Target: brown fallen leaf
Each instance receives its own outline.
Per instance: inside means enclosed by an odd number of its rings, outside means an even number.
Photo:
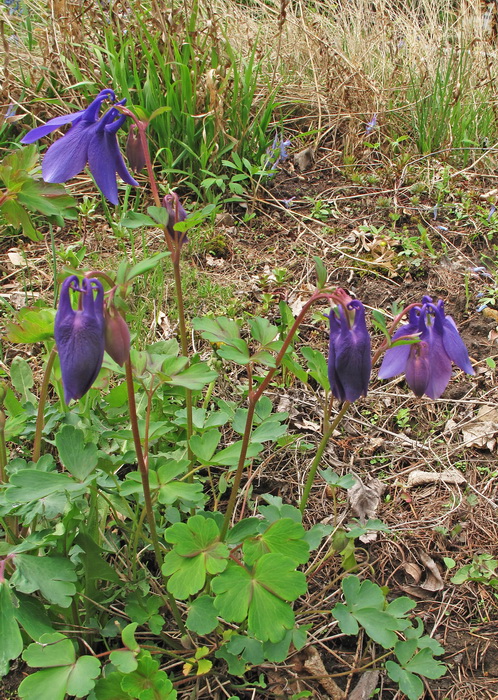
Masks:
[[[407,488],[412,488],[416,486],[440,482],[448,484],[462,484],[466,483],[466,479],[462,473],[456,469],[450,468],[440,473],[436,472],[428,472],[418,469],[409,473],[407,480]]]
[[[369,519],[373,519],[377,517],[377,510],[379,506],[381,497],[386,489],[386,485],[378,479],[372,478],[368,478],[365,483],[355,474],[356,484],[348,490],[347,495],[353,514],[358,517],[361,524],[365,524]],[[373,531],[360,536],[359,540],[364,543],[370,543],[377,539],[378,533]]]
[[[313,645],[306,648],[305,653],[306,657],[304,661],[304,668],[309,675],[316,676],[318,681],[323,688],[329,695],[330,700],[345,700],[346,696],[343,690],[337,685],[333,679],[329,677],[322,660],[317,650]]]
[[[348,696],[347,700],[367,700],[372,697],[373,692],[377,686],[380,674],[378,670],[367,670],[362,675],[358,683]]]

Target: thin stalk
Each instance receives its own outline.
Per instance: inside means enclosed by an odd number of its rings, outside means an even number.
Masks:
[[[248,398],[248,410],[245,427],[237,470],[234,477],[228,504],[220,534],[220,539],[223,541],[228,530],[235,506],[236,500],[242,477],[252,428],[254,413],[257,402],[270,383],[284,356],[299,326],[302,322],[309,308],[318,300],[324,298],[330,298],[330,294],[325,292],[317,291],[313,295],[303,307],[300,313],[295,320],[280,350],[275,359],[275,367],[269,369],[266,376],[256,391],[250,391]]]
[[[304,513],[309,495],[317,470],[325,449],[331,436],[349,408],[352,402],[346,401],[333,421],[324,431],[324,433],[312,463],[310,469],[305,485],[299,508],[302,514]]]
[[[180,251],[179,246],[172,258],[176,296],[178,311],[179,325],[182,354],[188,358],[188,345],[182,287],[181,281],[180,258]],[[191,463],[193,455],[190,446],[190,442],[193,432],[193,416],[192,393],[191,389],[185,388],[186,402],[187,436],[188,446],[188,458]],[[193,474],[188,479],[189,483],[193,481]],[[166,238],[168,238],[167,232],[165,231]]]
[[[5,413],[1,407],[0,410],[0,484],[6,483],[6,471],[7,457],[5,435],[5,429],[6,417]]]
[[[32,461],[36,463],[39,460],[41,451],[41,442],[44,425],[44,412],[47,396],[51,372],[57,352],[54,346],[51,351],[46,366],[40,393],[33,446]]]
[[[160,544],[158,539],[148,476],[148,469],[144,457],[140,438],[133,382],[133,374],[130,358],[125,363],[129,413],[134,443],[143,489],[146,513],[149,526],[152,543],[158,568],[162,572],[163,559]],[[182,633],[186,632],[178,607],[175,600],[171,594],[166,589],[166,595],[173,615],[178,626]]]

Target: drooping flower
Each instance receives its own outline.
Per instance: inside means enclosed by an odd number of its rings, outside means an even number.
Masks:
[[[138,130],[136,124],[131,124],[129,131],[126,146],[126,155],[133,172],[138,173],[145,167],[146,161],[144,151]]]
[[[173,240],[179,242],[181,246],[188,240],[185,234],[174,229],[174,227],[177,223],[185,221],[188,215],[181,203],[177,192],[167,194],[163,199],[163,205],[166,209],[168,213],[168,223],[167,225],[168,231]]]
[[[107,199],[114,204],[118,204],[118,195],[116,173],[129,185],[139,186],[128,171],[120,152],[117,140],[117,132],[127,118],[113,106],[99,119],[101,105],[107,98],[115,102],[115,93],[111,90],[103,90],[85,110],[56,118],[29,132],[21,143],[32,143],[66,123],[72,122],[72,126],[66,134],[52,144],[47,151],[42,163],[42,173],[44,181],[52,183],[63,183],[73,178],[84,169],[87,163],[97,185]],[[117,105],[125,104],[125,100],[121,100]]]
[[[126,322],[112,302],[109,307],[105,309],[104,315],[105,329],[105,350],[118,365],[123,366],[128,359],[130,351],[130,332]]]
[[[404,373],[407,383],[417,396],[426,395],[435,400],[441,396],[450,380],[452,369],[452,362],[471,376],[475,374],[465,345],[451,316],[445,316],[444,303],[441,299],[435,305],[430,297],[424,296],[421,304],[410,309],[408,323],[398,329],[392,338],[392,342],[404,338],[419,338],[420,342],[396,346],[387,350],[378,375],[382,380]]]
[[[101,282],[96,279],[83,279],[80,286],[76,274],[64,279],[61,289],[59,304],[55,320],[54,333],[60,362],[65,401],[69,403],[72,399],[78,400],[88,391],[99,373],[102,364],[104,351],[104,292]],[[80,294],[77,311],[73,309],[70,297],[70,289]]]
[[[328,376],[333,395],[341,401],[348,401],[353,402],[361,396],[366,396],[371,372],[371,347],[370,336],[366,326],[364,305],[359,301],[350,299],[342,290],[337,290],[336,296],[340,302],[338,306],[338,316],[334,310],[329,313],[330,333],[328,364]]]

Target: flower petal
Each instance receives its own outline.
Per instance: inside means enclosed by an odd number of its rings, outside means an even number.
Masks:
[[[53,143],[47,151],[42,164],[42,173],[44,181],[52,183],[63,183],[71,179],[83,170],[87,162],[88,147],[95,129],[95,125],[90,125],[81,119],[64,136]]]
[[[387,379],[403,373],[405,372],[406,367],[410,353],[411,345],[402,345],[387,350],[378,373],[378,379]]]
[[[475,375],[475,372],[470,361],[468,351],[458,331],[454,321],[450,316],[445,316],[443,324],[443,342],[444,348],[449,357],[457,366],[468,374]]]
[[[66,124],[74,122],[85,113],[85,109],[80,111],[68,114],[57,117],[50,120],[44,124],[29,131],[21,140],[21,144],[31,144],[62,126]]]

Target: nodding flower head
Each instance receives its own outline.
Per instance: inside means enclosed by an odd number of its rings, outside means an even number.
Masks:
[[[328,364],[328,376],[333,395],[341,401],[348,401],[353,402],[361,396],[366,396],[371,372],[371,341],[366,325],[364,305],[359,301],[351,299],[343,290],[337,290],[335,296],[339,302],[337,313],[333,310],[329,313],[330,333]]]
[[[44,156],[42,164],[42,173],[44,181],[52,183],[64,183],[76,176],[88,165],[97,185],[106,198],[113,204],[118,204],[118,195],[116,173],[129,185],[139,186],[128,171],[119,150],[116,133],[128,117],[122,114],[113,106],[100,118],[100,112],[103,102],[110,100],[117,105],[123,105],[126,100],[116,101],[115,93],[110,88],[100,92],[88,107],[84,110],[57,117],[32,130],[22,139],[22,143],[32,143],[62,126],[72,122],[71,128],[60,138],[51,145]]]
[[[104,292],[101,282],[96,279],[83,279],[80,284],[75,274],[65,279],[61,288],[59,304],[55,320],[54,333],[60,362],[65,401],[69,403],[72,399],[78,400],[88,391],[99,373],[102,364],[104,351]],[[70,295],[70,290],[79,294],[78,308],[73,310]]]
[[[465,345],[451,316],[445,315],[444,302],[440,299],[435,305],[430,297],[424,296],[421,304],[410,308],[408,323],[399,328],[392,338],[392,342],[404,338],[419,338],[419,342],[397,346],[387,350],[379,372],[379,378],[386,379],[404,373],[407,383],[417,396],[426,395],[433,399],[440,398],[451,378],[452,362],[471,376],[475,374]]]
[[[163,205],[167,210],[169,219],[168,220],[167,228],[171,238],[182,246],[189,240],[184,233],[178,231],[174,228],[177,223],[185,221],[188,215],[181,203],[177,192],[167,194],[163,199]]]

